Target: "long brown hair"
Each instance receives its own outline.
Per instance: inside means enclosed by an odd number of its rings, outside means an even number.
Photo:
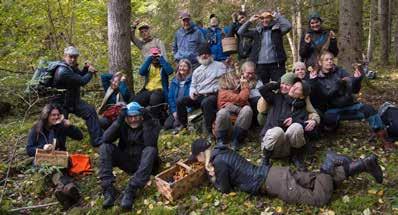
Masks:
[[[36,132],[36,138],[37,140],[39,136],[41,132],[42,133],[44,128],[48,126],[48,117],[49,117],[51,112],[55,109],[59,110],[61,113],[61,110],[59,106],[55,104],[50,103],[50,104],[45,105],[42,110],[40,116],[38,120],[34,125],[34,129]]]

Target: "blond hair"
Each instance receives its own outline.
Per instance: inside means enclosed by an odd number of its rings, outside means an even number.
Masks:
[[[223,74],[219,80],[219,88],[225,90],[232,90],[237,88],[238,87],[236,83],[236,79],[239,79],[239,75],[235,72],[228,72],[224,74]]]

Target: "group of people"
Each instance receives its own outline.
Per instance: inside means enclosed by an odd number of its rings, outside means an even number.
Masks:
[[[368,172],[381,184],[383,175],[375,154],[355,161],[348,157],[328,151],[319,173],[307,172],[303,156],[309,141],[318,137],[320,132],[337,130],[340,120],[367,119],[372,130],[382,141],[384,150],[393,150],[395,146],[389,139],[379,115],[373,107],[355,100],[354,94],[360,91],[363,74],[358,69],[352,75],[334,63],[334,58],[338,53],[336,35],[322,27],[322,20],[318,13],[310,14],[308,21],[308,29],[302,38],[300,52],[302,62],[296,62],[292,72],[286,72],[285,65],[287,58],[283,45],[283,36],[291,30],[291,23],[279,13],[266,10],[247,18],[246,12],[233,13],[233,22],[228,28],[220,29],[216,14],[211,15],[206,29],[194,23],[186,11],[180,15],[181,27],[176,31],[172,49],[176,73],[170,82],[168,77],[174,73],[173,64],[168,60],[164,43],[151,35],[149,24],[137,21],[132,24],[131,40],[141,51],[144,61],[138,72],[145,80],[144,86],[136,95],[132,95],[126,83],[125,75],[120,72],[100,75],[105,97],[97,110],[80,98],[80,88],[86,85],[97,71],[91,64],[85,64],[83,69],[79,71],[77,61],[80,52],[73,45],[64,49],[64,58],[55,69],[53,87],[65,90],[54,97],[50,104],[44,107],[39,120],[30,131],[27,148],[28,156],[34,156],[36,148],[66,150],[66,136],[81,141],[83,133],[68,120],[69,112],[84,119],[88,128],[91,144],[99,153],[99,176],[104,197],[103,208],[114,206],[118,192],[114,186],[115,180],[112,169],[118,167],[131,175],[121,199],[121,208],[131,209],[138,190],[144,187],[151,177],[161,167],[157,144],[161,130],[173,129],[175,134],[188,126],[188,114],[195,109],[201,109],[203,113],[204,131],[206,138],[197,140],[192,143],[190,159],[205,163],[206,171],[215,187],[226,194],[234,188],[253,194],[265,194],[278,197],[289,203],[304,203],[321,207],[329,202],[334,188],[344,180],[361,172]],[[64,172],[53,177],[53,181],[57,186],[55,195],[66,208],[76,203],[80,195],[72,179]],[[238,154],[251,128],[261,128],[258,148],[263,153],[263,159],[260,165],[254,165]],[[238,41],[238,62],[234,63],[232,57],[222,51],[221,39],[225,36],[236,37]],[[273,167],[270,158],[290,158],[299,171],[286,167]],[[139,32],[140,38],[135,35],[136,28]]]

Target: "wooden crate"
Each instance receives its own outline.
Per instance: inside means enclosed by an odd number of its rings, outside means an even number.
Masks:
[[[35,160],[35,164],[41,166],[57,166],[66,168],[68,165],[69,159],[69,155],[67,151],[58,151],[54,150],[49,152],[42,149],[36,149]]]
[[[207,180],[204,166],[196,170],[193,170],[188,166],[193,163],[188,161],[178,162],[173,166],[155,176],[155,179],[158,191],[169,200],[173,201],[177,199],[188,192],[193,188],[197,187]],[[188,170],[188,175],[176,181],[174,181],[173,177],[176,172],[180,171],[181,168]]]

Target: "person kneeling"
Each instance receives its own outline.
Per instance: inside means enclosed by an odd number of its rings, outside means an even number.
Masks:
[[[66,150],[66,136],[76,140],[83,140],[83,135],[79,128],[74,126],[66,119],[62,115],[59,107],[54,104],[47,104],[42,110],[40,118],[29,132],[28,141],[26,148],[27,153],[30,157],[34,157],[36,153],[36,149],[43,149],[47,151],[57,150],[64,151]],[[67,174],[67,171],[63,170],[52,175],[51,180],[53,184],[57,186],[54,194],[57,199],[62,205],[64,209],[67,209],[78,202],[80,198],[79,190],[74,183],[72,178]],[[55,142],[55,147],[52,143]]]
[[[99,173],[104,196],[103,208],[108,208],[113,206],[116,199],[116,195],[117,191],[113,185],[115,181],[115,177],[112,172],[113,167],[118,167],[132,176],[129,180],[121,200],[121,207],[124,209],[131,209],[138,189],[143,188],[149,180],[151,175],[158,164],[159,160],[158,156],[157,143],[160,130],[159,124],[149,116],[150,114],[145,111],[143,107],[136,102],[132,102],[127,105],[127,110],[124,109],[118,119],[104,132],[103,139],[103,143],[100,147],[100,162]],[[118,146],[112,143],[119,139]]]
[[[331,151],[328,152],[319,173],[313,172],[294,171],[287,167],[274,167],[263,162],[260,166],[256,166],[234,151],[223,145],[216,145],[214,149],[210,149],[210,143],[200,139],[192,143],[191,148],[192,152],[191,156],[191,160],[196,160],[205,164],[206,171],[216,189],[223,193],[228,193],[235,189],[252,194],[265,194],[271,197],[276,197],[290,204],[302,203],[319,207],[328,204],[330,201],[335,187],[336,187],[349,177],[364,172],[371,174],[375,179],[377,183],[382,183],[383,179],[383,174],[381,168],[378,164],[377,157],[373,154],[363,159],[352,161],[349,157],[337,154]]]

